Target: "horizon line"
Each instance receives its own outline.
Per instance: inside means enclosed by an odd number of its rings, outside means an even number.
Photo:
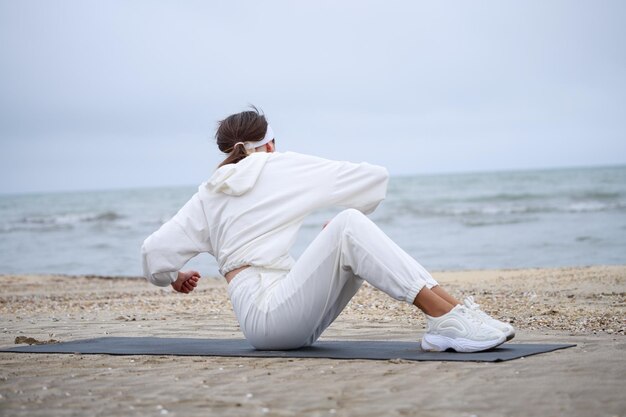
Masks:
[[[390,178],[403,178],[419,176],[439,176],[458,175],[481,174],[494,174],[518,172],[557,171],[565,170],[584,169],[613,168],[626,167],[626,163],[608,163],[610,164],[591,165],[553,166],[549,167],[529,168],[519,168],[501,169],[503,168],[454,171],[431,172],[427,172],[404,174],[398,174],[390,175]],[[67,189],[45,190],[10,191],[11,192],[0,191],[0,197],[21,196],[29,195],[46,194],[80,193],[99,192],[128,191],[142,189],[175,188],[173,187],[197,187],[200,183],[195,184],[173,184],[151,185],[135,185],[124,187],[107,187],[86,189],[82,188]]]

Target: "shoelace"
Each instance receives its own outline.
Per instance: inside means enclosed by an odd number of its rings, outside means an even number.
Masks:
[[[463,315],[467,317],[469,320],[479,324],[483,323],[483,320],[482,320],[466,307],[462,305],[459,309]]]
[[[491,317],[483,311],[480,309],[480,305],[475,302],[473,296],[469,296],[463,301],[465,301],[464,305],[480,319],[484,321],[490,319]]]
[[[473,296],[467,296],[465,300],[467,301],[466,306],[472,310],[480,310],[480,305],[475,302]]]

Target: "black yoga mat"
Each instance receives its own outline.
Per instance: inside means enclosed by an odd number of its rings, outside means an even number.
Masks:
[[[489,351],[473,353],[439,352],[426,352],[421,350],[419,342],[387,341],[318,341],[312,346],[294,350],[274,351],[266,351],[256,350],[243,339],[160,338],[156,337],[104,337],[60,343],[0,348],[0,352],[104,354],[117,355],[166,355],[189,356],[264,357],[303,358],[360,359],[375,359],[379,360],[398,359],[421,361],[462,361],[499,362],[575,346],[574,344],[540,344],[506,343]]]

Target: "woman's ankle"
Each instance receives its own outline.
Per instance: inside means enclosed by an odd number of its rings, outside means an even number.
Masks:
[[[426,287],[423,287],[417,295],[413,303],[416,306],[427,315],[433,317],[439,317],[446,314],[455,307],[451,304]]]

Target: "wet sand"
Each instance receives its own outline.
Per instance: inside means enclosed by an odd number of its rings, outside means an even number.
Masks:
[[[601,416],[626,415],[626,400],[623,395],[626,370],[626,266],[572,268],[449,272],[433,273],[437,280],[458,297],[472,294],[487,312],[513,323],[519,332],[513,342],[577,343],[578,347],[502,363],[475,363],[256,358],[20,354],[0,353],[0,416],[61,416],[72,415],[275,416],[298,415],[323,416],[406,416],[521,416],[536,415]],[[15,346],[16,337],[21,342],[58,340],[63,341],[102,336],[143,336],[216,338],[242,337],[230,305],[224,280],[203,278],[197,290],[187,296],[153,286],[138,278],[43,276],[0,276],[1,346]],[[396,301],[366,284],[322,338],[327,339],[418,340],[423,331],[424,319],[413,307]]]

